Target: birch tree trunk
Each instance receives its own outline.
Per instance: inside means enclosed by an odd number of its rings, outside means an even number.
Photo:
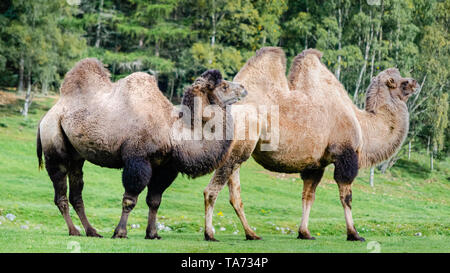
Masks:
[[[373,37],[373,27],[372,25],[370,32],[369,34],[368,32],[365,50],[364,61],[362,66],[360,72],[356,87],[354,94],[354,98],[353,99],[356,104],[359,104],[358,95],[359,90],[362,82],[363,76],[366,70],[367,62],[371,45],[371,44]]]
[[[433,150],[430,154],[430,168],[432,172],[434,169],[434,163],[433,154]]]
[[[410,160],[411,156],[411,140],[409,140],[408,145],[408,160]]]
[[[25,98],[24,106],[22,111],[22,115],[25,116],[29,115],[28,114],[29,106],[30,108],[32,100],[32,96],[31,75],[31,67],[30,64],[28,68],[27,79],[27,90]]]
[[[370,170],[370,177],[369,182],[371,187],[374,187],[374,171],[375,167],[371,167]]]
[[[211,15],[212,23],[212,30],[211,43],[211,47],[214,47],[215,43],[216,33],[216,13],[215,0],[212,0],[212,5],[213,7]]]
[[[19,79],[18,88],[18,92],[20,95],[23,91],[24,72],[24,62],[23,53],[21,53],[21,56],[19,64]]]
[[[337,62],[338,66],[335,73],[337,79],[340,80],[341,64],[341,58],[342,40],[342,11],[340,6],[338,9],[338,29],[339,27],[338,34],[338,58]]]
[[[103,8],[104,0],[100,0],[99,11],[97,21],[96,38],[95,47],[98,48],[100,47],[101,39],[101,16]]]

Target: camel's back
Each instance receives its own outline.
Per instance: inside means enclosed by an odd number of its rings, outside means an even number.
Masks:
[[[129,145],[143,156],[147,153],[149,143],[162,150],[169,146],[169,125],[171,112],[173,108],[171,103],[164,96],[158,88],[154,77],[145,73],[138,72],[109,85],[102,89],[96,91],[93,87],[87,86],[77,94],[63,94],[59,103],[64,109],[61,114],[61,127],[73,146],[83,157],[92,162],[100,165],[107,158],[113,162],[120,160],[121,150],[124,145]]]

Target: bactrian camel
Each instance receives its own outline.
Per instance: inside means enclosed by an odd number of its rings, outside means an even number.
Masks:
[[[114,83],[111,82],[109,73],[97,59],[86,59],[81,61],[67,74],[61,87],[59,100],[46,114],[40,123],[37,135],[37,151],[40,167],[42,163],[42,151],[45,157],[45,166],[55,189],[54,202],[65,219],[70,235],[81,235],[73,223],[69,214],[69,201],[77,213],[88,236],[101,237],[89,222],[86,216],[82,197],[83,181],[82,167],[85,160],[97,165],[110,168],[123,168],[122,180],[125,190],[122,203],[122,216],[112,238],[123,238],[127,236],[126,224],[129,214],[135,206],[140,193],[147,187],[148,191],[146,200],[149,207],[148,224],[146,231],[146,239],[159,239],[156,227],[156,217],[163,191],[172,183],[179,172],[194,177],[206,174],[217,168],[228,151],[231,141],[224,138],[216,140],[202,138],[198,140],[183,140],[175,137],[173,127],[177,124],[187,124],[183,116],[162,93],[158,88],[154,77],[146,73],[136,72]],[[229,114],[225,114],[227,106],[237,101],[246,93],[242,85],[224,80],[218,70],[207,70],[185,92],[182,104],[190,109],[193,114],[196,110],[201,113],[209,105],[214,105],[219,108],[223,115],[223,128],[214,129],[227,131],[226,127],[232,127],[232,120]],[[67,187],[66,176],[69,180],[69,199],[66,195]],[[197,97],[202,103],[194,104]],[[194,130],[192,125],[186,129]],[[203,123],[210,119],[204,118]]]
[[[338,185],[340,200],[344,209],[347,231],[347,240],[364,240],[358,233],[354,225],[351,212],[352,192],[351,186],[359,168],[368,167],[387,159],[399,149],[408,131],[409,119],[406,102],[417,86],[415,79],[401,77],[397,69],[391,68],[380,73],[372,80],[367,92],[365,110],[358,109],[352,102],[343,86],[320,60],[322,55],[319,51],[311,49],[304,51],[294,58],[288,78],[286,76],[286,60],[284,52],[280,48],[268,47],[259,50],[244,66],[235,77],[234,81],[243,84],[249,94],[240,104],[255,105],[279,105],[279,139],[278,148],[273,151],[261,151],[263,121],[259,120],[259,140],[245,140],[233,141],[230,152],[223,165],[216,170],[209,184],[204,191],[205,203],[205,240],[215,240],[212,225],[213,208],[219,191],[228,183],[231,203],[242,223],[247,239],[260,239],[250,227],[246,219],[240,195],[240,186],[239,173],[240,165],[252,155],[259,164],[270,171],[286,173],[299,173],[304,183],[302,199],[302,217],[298,233],[299,239],[314,239],[308,229],[308,221],[312,204],[315,198],[315,190],[321,179],[326,165],[335,164],[334,178]]]

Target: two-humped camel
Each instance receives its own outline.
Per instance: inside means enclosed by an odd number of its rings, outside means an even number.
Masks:
[[[215,240],[212,223],[213,208],[219,191],[228,183],[231,203],[242,223],[247,239],[260,239],[247,223],[240,195],[240,186],[239,173],[240,165],[252,155],[259,164],[271,171],[287,173],[300,173],[304,183],[302,199],[302,216],[298,238],[305,239],[313,239],[308,229],[308,221],[312,204],[315,198],[315,190],[322,177],[325,167],[330,164],[335,164],[334,178],[338,185],[340,198],[344,210],[347,229],[347,240],[364,240],[355,229],[351,212],[352,191],[351,185],[358,172],[359,168],[371,166],[387,159],[399,149],[408,132],[409,120],[406,101],[418,85],[414,79],[401,77],[397,69],[391,68],[380,73],[372,81],[367,91],[365,111],[358,109],[352,102],[343,86],[320,60],[322,55],[318,50],[308,49],[295,57],[287,80],[286,75],[286,58],[281,48],[267,47],[259,50],[244,66],[235,77],[234,81],[243,84],[249,94],[240,104],[255,105],[279,105],[279,139],[278,148],[274,151],[261,151],[263,120],[259,120],[259,140],[237,140],[232,143],[231,150],[223,165],[216,170],[209,184],[204,191],[205,203],[205,240]]]
[[[115,83],[111,83],[109,73],[97,59],[86,59],[81,61],[66,75],[60,91],[61,95],[58,101],[46,114],[40,122],[37,137],[37,154],[41,165],[43,151],[45,158],[45,166],[55,189],[54,201],[66,221],[70,235],[81,235],[73,223],[69,214],[69,200],[77,213],[88,236],[101,237],[91,225],[86,216],[82,196],[82,191],[84,183],[82,170],[85,160],[97,165],[110,168],[123,168],[122,180],[125,191],[122,203],[122,215],[113,237],[122,238],[127,236],[126,227],[128,216],[136,204],[138,195],[148,186],[147,202],[149,211],[146,239],[159,238],[156,227],[156,216],[164,190],[173,182],[179,172],[194,177],[211,172],[219,166],[229,149],[231,141],[225,138],[215,139],[184,140],[173,134],[184,127],[190,132],[194,129],[189,116],[184,117],[160,91],[154,77],[142,72],[135,73]],[[185,92],[182,105],[188,108],[192,114],[197,111],[201,116],[205,107],[215,105],[222,114],[222,128],[214,128],[218,131],[232,132],[232,120],[225,107],[235,102],[246,93],[242,85],[223,80],[219,70],[209,70],[202,74]],[[199,122],[204,124],[212,118],[204,117]],[[69,199],[67,199],[67,176],[69,180]],[[196,104],[196,98],[202,103]]]

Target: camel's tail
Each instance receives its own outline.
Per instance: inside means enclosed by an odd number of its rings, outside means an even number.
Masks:
[[[39,122],[37,133],[36,145],[37,149],[36,148],[38,160],[38,167],[40,171],[43,167],[42,152],[42,147],[40,135],[40,124]]]
[[[69,95],[75,92],[77,93],[82,92],[88,92],[88,90],[99,90],[103,86],[110,84],[110,74],[109,72],[98,59],[92,58],[87,58],[80,61],[66,74],[60,90],[61,95]]]

